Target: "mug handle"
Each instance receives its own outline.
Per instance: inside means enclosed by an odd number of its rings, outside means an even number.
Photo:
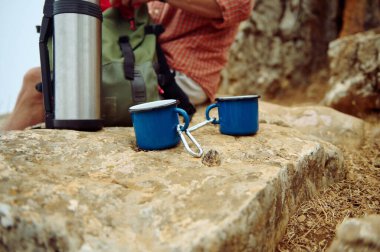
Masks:
[[[184,119],[184,125],[181,125],[180,128],[181,131],[186,131],[189,125],[190,121],[189,117],[186,111],[182,109],[178,108],[175,108],[176,112],[181,115]]]
[[[206,118],[209,122],[211,119],[209,114],[212,109],[218,107],[218,104],[216,103],[209,105],[206,109],[205,115],[206,113]],[[220,123],[219,120],[218,120],[215,118],[214,117],[212,123],[214,124],[218,124]]]

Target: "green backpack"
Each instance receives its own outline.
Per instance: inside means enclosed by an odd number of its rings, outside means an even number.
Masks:
[[[132,29],[129,21],[124,19],[121,15],[118,9],[110,8],[103,12],[102,37],[102,92],[103,103],[102,110],[102,116],[105,121],[105,126],[133,126],[128,108],[133,105],[150,101],[154,101],[160,99],[158,89],[160,85],[161,96],[165,99],[175,99],[179,101],[178,107],[184,109],[190,117],[197,111],[190,101],[188,97],[178,85],[175,80],[175,73],[171,71],[166,61],[165,56],[160,46],[157,42],[157,38],[164,30],[162,26],[152,24],[148,11],[148,6],[145,4],[134,10],[134,20],[136,29]]]
[[[105,126],[131,126],[132,124],[128,108],[133,105],[159,99],[158,90],[158,82],[156,73],[154,67],[156,59],[156,35],[151,33],[147,35],[146,28],[151,24],[146,4],[135,10],[135,15],[134,19],[136,26],[135,30],[131,29],[129,22],[121,17],[118,9],[110,8],[103,12],[102,37],[102,96],[103,100],[102,109],[102,116],[105,121]]]

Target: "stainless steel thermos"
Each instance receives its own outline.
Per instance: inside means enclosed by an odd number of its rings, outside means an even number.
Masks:
[[[102,128],[101,111],[101,31],[102,13],[99,4],[99,0],[46,0],[44,10],[44,17],[41,28],[40,41],[40,49],[44,99],[46,115],[46,124],[47,128],[69,129],[95,131]],[[53,71],[50,70],[49,57],[49,53],[47,44],[51,36],[53,39]]]

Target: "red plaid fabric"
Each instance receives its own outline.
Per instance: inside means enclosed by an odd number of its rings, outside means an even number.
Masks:
[[[150,15],[155,23],[161,24],[165,27],[165,31],[160,37],[160,42],[170,67],[185,74],[201,85],[201,86],[210,99],[214,100],[220,81],[220,73],[226,63],[229,49],[235,38],[238,28],[240,22],[246,19],[250,16],[253,6],[253,0],[216,0],[222,11],[223,15],[223,19],[217,20],[212,20],[192,14],[163,3],[156,1],[148,3]]]

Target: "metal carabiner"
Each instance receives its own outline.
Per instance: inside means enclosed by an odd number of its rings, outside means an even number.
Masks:
[[[203,154],[203,150],[200,145],[196,140],[191,134],[189,130],[190,129],[185,130],[185,133],[189,138],[195,145],[197,148],[199,152],[197,153],[192,150],[191,149],[188,144],[182,131],[181,128],[182,125],[179,124],[177,127],[177,131],[184,145],[186,150],[194,157],[200,158]]]
[[[191,132],[196,130],[210,123],[214,123],[212,122],[216,121],[216,118],[210,118],[210,120],[207,120],[197,124],[192,127],[188,128],[188,131]]]

